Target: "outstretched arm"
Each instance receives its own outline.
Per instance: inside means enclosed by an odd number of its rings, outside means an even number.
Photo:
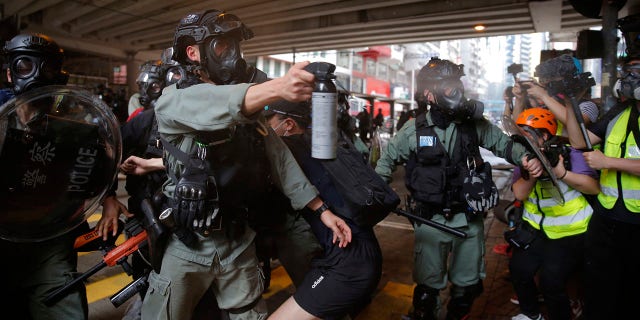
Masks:
[[[120,168],[123,173],[127,174],[140,175],[144,175],[150,172],[161,170],[165,169],[162,158],[157,158],[145,159],[135,156],[131,156],[123,162]]]
[[[291,67],[285,76],[252,86],[247,91],[241,111],[246,116],[250,116],[263,109],[265,105],[283,99],[294,102],[299,102],[309,100],[314,88],[314,75],[304,70],[304,67],[310,63],[306,61],[297,63]]]

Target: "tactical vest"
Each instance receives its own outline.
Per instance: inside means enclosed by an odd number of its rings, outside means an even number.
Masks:
[[[214,178],[215,186],[210,186],[217,196],[216,204],[219,208],[222,219],[223,228],[232,229],[241,232],[250,212],[265,211],[265,194],[271,186],[269,173],[270,168],[266,153],[264,138],[265,132],[259,132],[257,123],[239,124],[232,127],[219,130],[196,133],[195,139],[198,146],[191,155],[186,153],[162,138],[163,145],[166,151],[185,165],[183,172],[187,170],[189,166],[203,166],[206,173],[201,179]],[[172,170],[167,171],[176,186],[180,178],[174,175]],[[213,210],[213,208],[206,208],[203,210]],[[238,235],[232,233],[232,238]]]
[[[638,112],[635,105],[631,105],[613,119],[608,125],[604,145],[604,155],[615,158],[640,159],[640,152],[637,140],[640,136]],[[636,213],[640,213],[640,177],[626,172],[607,169],[602,169],[600,177],[601,192],[598,196],[598,199],[604,208],[611,209],[619,198],[624,201],[625,207],[630,211]]]
[[[578,191],[572,188],[563,182],[559,182],[558,186],[565,199],[565,204],[563,205],[557,203],[546,189],[544,188],[551,183],[547,181],[537,181],[529,196],[528,200],[524,202],[524,206],[523,219],[529,222],[530,225],[536,229],[543,230],[550,239],[555,239],[580,234],[586,231],[593,209],[588,203],[586,198]]]
[[[451,156],[447,151],[446,147],[440,140],[434,129],[434,125],[428,125],[425,112],[416,117],[416,135],[417,145],[416,152],[410,155],[406,165],[405,184],[415,200],[422,203],[437,212],[443,209],[454,209],[459,210],[466,208],[466,201],[461,191],[464,179],[469,171],[469,160],[474,160],[478,167],[484,162],[480,156],[479,145],[475,123],[456,124],[454,147]]]

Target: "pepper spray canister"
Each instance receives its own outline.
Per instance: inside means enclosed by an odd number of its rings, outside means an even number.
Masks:
[[[313,62],[306,66],[305,70],[315,75],[315,87],[312,96],[312,122],[311,157],[318,159],[336,159],[337,138],[338,134],[337,123],[337,91],[333,79],[335,79],[335,65],[324,62]]]

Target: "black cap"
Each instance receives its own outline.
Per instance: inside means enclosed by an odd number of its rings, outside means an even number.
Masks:
[[[280,100],[275,102],[264,107],[264,116],[268,118],[269,117],[275,114],[280,114],[286,117],[290,117],[298,122],[301,122],[306,124],[310,123],[311,119],[311,106],[310,102],[290,102],[286,100]]]

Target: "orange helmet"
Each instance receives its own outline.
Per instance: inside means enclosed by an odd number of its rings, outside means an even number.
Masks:
[[[553,114],[549,110],[542,108],[530,108],[526,109],[517,117],[516,122],[517,125],[526,125],[538,129],[546,129],[551,135],[555,135],[557,131],[557,123]]]

